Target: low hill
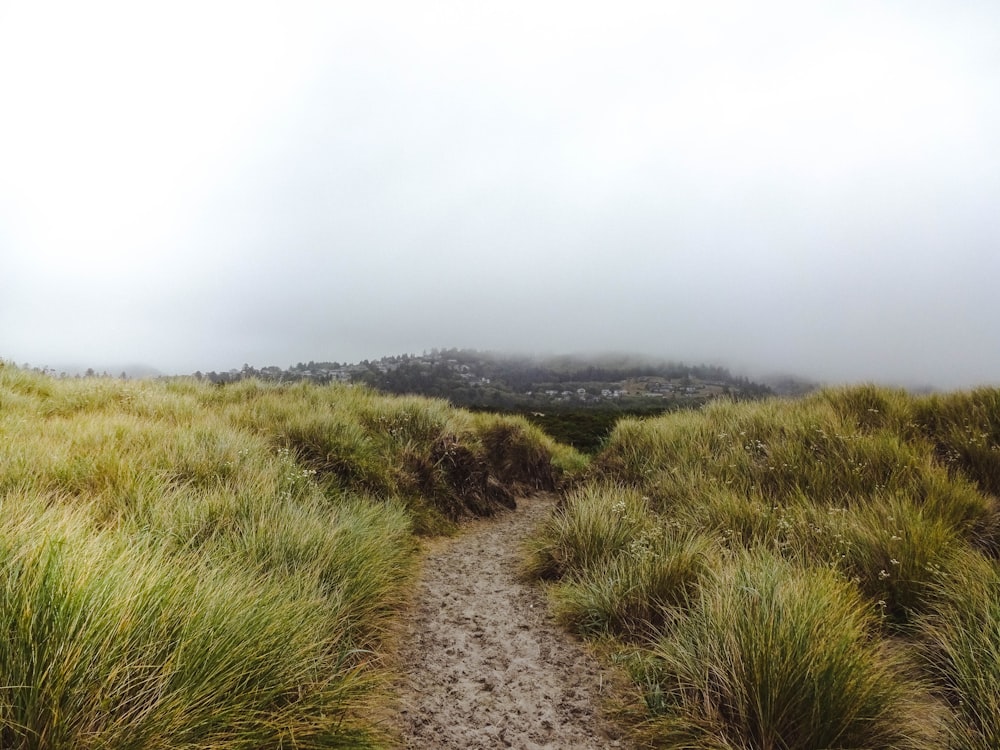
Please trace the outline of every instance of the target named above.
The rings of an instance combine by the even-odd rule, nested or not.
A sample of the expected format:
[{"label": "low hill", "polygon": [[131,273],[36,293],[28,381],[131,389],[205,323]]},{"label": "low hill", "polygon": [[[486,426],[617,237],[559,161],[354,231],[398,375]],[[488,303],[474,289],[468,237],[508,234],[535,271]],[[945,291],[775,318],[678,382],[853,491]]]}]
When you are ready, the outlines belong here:
[{"label": "low hill", "polygon": [[241,370],[196,375],[216,383],[236,382],[247,377],[283,382],[344,382],[365,384],[384,393],[442,398],[455,405],[477,410],[522,415],[562,442],[589,453],[597,450],[616,421],[623,416],[647,416],[696,407],[720,397],[742,400],[759,398],[772,394],[770,387],[733,374],[721,367],[661,361],[626,355],[538,357],[517,356],[460,349],[443,349],[417,355],[400,355],[352,364],[333,362],[301,362],[288,368],[244,366]]},{"label": "low hill", "polygon": [[352,364],[333,362],[301,362],[286,369],[272,366],[257,368],[250,365],[224,373],[195,374],[215,382],[232,382],[249,377],[286,382],[306,380],[312,382],[360,382],[390,393],[442,397],[459,406],[519,407],[564,404],[596,406],[607,405],[633,406],[653,400],[665,406],[673,403],[696,404],[723,395],[738,399],[762,397],[771,393],[769,386],[732,374],[723,367],[659,361],[623,355],[594,356],[528,357],[458,349],[444,349],[418,355],[400,355]]}]

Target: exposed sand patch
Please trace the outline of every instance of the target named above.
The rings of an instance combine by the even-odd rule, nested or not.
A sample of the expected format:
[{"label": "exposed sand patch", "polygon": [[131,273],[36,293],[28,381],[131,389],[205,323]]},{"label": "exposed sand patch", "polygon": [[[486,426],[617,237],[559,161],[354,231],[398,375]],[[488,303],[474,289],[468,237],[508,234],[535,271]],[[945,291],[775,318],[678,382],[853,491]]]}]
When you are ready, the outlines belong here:
[{"label": "exposed sand patch", "polygon": [[391,719],[401,735],[403,748],[428,749],[514,748],[524,750],[568,748],[585,750],[626,746],[600,715],[601,696],[611,688],[599,665],[573,637],[553,622],[541,590],[517,580],[518,545],[553,505],[553,498],[536,497],[519,500],[517,510],[494,518],[472,522],[457,538],[434,543],[425,555],[423,571],[410,611],[404,614],[400,631],[399,670],[404,674],[396,684],[398,714]]}]

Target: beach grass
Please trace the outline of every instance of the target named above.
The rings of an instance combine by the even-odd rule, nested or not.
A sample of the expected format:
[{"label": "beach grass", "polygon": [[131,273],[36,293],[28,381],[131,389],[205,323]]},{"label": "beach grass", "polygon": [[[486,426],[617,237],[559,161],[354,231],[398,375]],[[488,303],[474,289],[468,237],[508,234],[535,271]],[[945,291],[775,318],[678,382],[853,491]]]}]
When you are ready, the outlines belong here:
[{"label": "beach grass", "polygon": [[358,748],[382,746],[384,738],[370,718],[372,701],[387,676],[381,659],[387,633],[411,586],[418,535],[446,531],[464,516],[491,514],[512,505],[517,492],[556,488],[581,460],[523,420],[470,414],[439,400],[385,397],[361,387],[268,384],[249,380],[221,388],[191,379],[134,382],[106,378],[58,379],[0,363],[0,611],[6,634],[0,641],[0,746],[7,748]]}]

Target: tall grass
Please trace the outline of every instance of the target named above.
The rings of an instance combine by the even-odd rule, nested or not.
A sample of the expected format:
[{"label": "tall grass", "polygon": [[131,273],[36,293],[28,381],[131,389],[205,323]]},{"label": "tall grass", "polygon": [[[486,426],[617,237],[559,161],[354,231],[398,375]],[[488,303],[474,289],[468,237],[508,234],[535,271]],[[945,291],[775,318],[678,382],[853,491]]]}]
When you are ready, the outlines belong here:
[{"label": "tall grass", "polygon": [[[992,626],[996,561],[1000,553],[1000,389],[917,398],[898,390],[864,386],[828,390],[798,401],[712,402],[699,411],[620,421],[590,469],[587,483],[573,492],[528,544],[526,571],[549,582],[556,611],[583,633],[616,639],[646,700],[651,742],[667,747],[703,748],[898,747],[934,746],[937,729],[945,725],[954,748],[998,747],[994,652],[1000,652],[1000,634]],[[915,682],[897,653],[911,664],[921,663],[929,682]],[[915,715],[901,697],[908,695],[922,710]]]},{"label": "tall grass", "polygon": [[589,484],[566,497],[558,509],[545,523],[532,541],[525,568],[529,575],[550,579],[558,578],[575,571],[592,569],[621,553],[651,524],[648,500],[637,491],[619,487]]},{"label": "tall grass", "polygon": [[664,520],[649,513],[648,501],[637,492],[619,487],[590,485],[571,493],[526,546],[525,573],[530,576],[563,580],[555,592],[556,614],[580,632],[596,635],[616,634],[621,637],[636,636],[663,622],[670,609],[685,601],[709,566],[709,546],[703,539],[681,532]]},{"label": "tall grass", "polygon": [[190,380],[136,383],[108,379],[56,380],[0,363],[0,616],[6,636],[0,640],[0,748],[319,748],[375,746],[380,736],[365,720],[374,688],[383,678],[379,655],[386,630],[407,591],[415,549],[414,530],[434,531],[469,513],[488,513],[512,501],[514,490],[556,486],[563,473],[555,459],[571,467],[575,458],[523,421],[474,416],[436,400],[385,398],[363,388],[267,385],[249,380],[223,389]]},{"label": "tall grass", "polygon": [[352,645],[345,611],[334,614],[327,599],[307,581],[294,583],[215,567],[196,557],[170,554],[150,542],[111,533],[92,534],[76,513],[56,506],[29,519],[19,515],[4,502],[5,519],[0,540],[0,616],[5,624],[5,637],[0,644],[0,673],[6,677],[0,696],[0,735],[6,748],[282,747],[354,747],[366,740],[350,714],[363,705],[367,680],[362,669],[369,657]]},{"label": "tall grass", "polygon": [[364,388],[340,385],[317,388],[305,384],[281,387],[245,380],[234,387],[213,392],[213,401],[237,426],[263,435],[273,446],[287,448],[301,464],[317,472],[317,480],[334,492],[349,489],[381,496],[398,496],[409,504],[419,530],[439,531],[465,515],[488,515],[511,505],[517,492],[556,488],[565,476],[579,469],[579,453],[558,445],[523,418],[472,414],[450,407],[445,401],[418,397],[384,397]]},{"label": "tall grass", "polygon": [[959,750],[984,750],[1000,747],[1000,576],[996,564],[976,554],[968,554],[949,576],[941,579],[933,611],[923,617],[919,625],[923,651],[941,693],[954,709],[947,726],[949,747]]},{"label": "tall grass", "polygon": [[768,553],[742,555],[705,583],[686,615],[669,621],[643,665],[646,684],[655,686],[658,698],[647,730],[662,746],[694,748],[795,748],[799,750],[823,750],[827,748],[874,748],[931,747],[932,727],[922,727],[909,698],[921,689],[906,676],[905,666],[890,650],[870,637],[877,624],[870,608],[849,584],[828,571],[808,571]]}]

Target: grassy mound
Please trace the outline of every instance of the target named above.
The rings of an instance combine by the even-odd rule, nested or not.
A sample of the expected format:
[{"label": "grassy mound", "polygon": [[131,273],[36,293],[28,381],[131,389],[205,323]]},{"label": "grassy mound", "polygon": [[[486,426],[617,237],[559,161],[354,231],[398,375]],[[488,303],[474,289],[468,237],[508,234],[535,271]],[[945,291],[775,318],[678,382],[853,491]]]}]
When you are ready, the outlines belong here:
[{"label": "grassy mound", "polygon": [[647,740],[661,747],[716,748],[939,747],[981,748],[998,746],[997,654],[1000,646],[996,611],[1000,531],[997,491],[1000,486],[1000,391],[990,389],[920,398],[898,391],[865,386],[821,392],[799,401],[712,402],[699,411],[621,421],[594,462],[587,483],[567,495],[560,508],[528,544],[526,568],[534,576],[553,581],[553,601],[565,621],[583,633],[614,642],[646,697]]},{"label": "grassy mound", "polygon": [[872,639],[876,616],[857,591],[831,571],[807,571],[768,552],[747,553],[704,582],[685,616],[671,619],[653,643],[640,675],[654,698],[648,732],[666,746],[701,748],[813,748],[910,747],[914,708],[909,697],[920,692],[920,685],[906,676],[905,664],[884,645]]},{"label": "grassy mound", "polygon": [[0,363],[0,613],[6,628],[0,647],[0,746],[5,748],[368,747],[379,740],[363,718],[380,675],[379,652],[389,621],[400,605],[408,583],[415,549],[413,533],[441,531],[466,514],[487,514],[512,503],[517,491],[556,487],[580,459],[522,420],[472,415],[434,400],[383,398],[363,388],[267,385],[250,380],[222,388],[187,380],[159,383],[104,379],[56,380]]}]

